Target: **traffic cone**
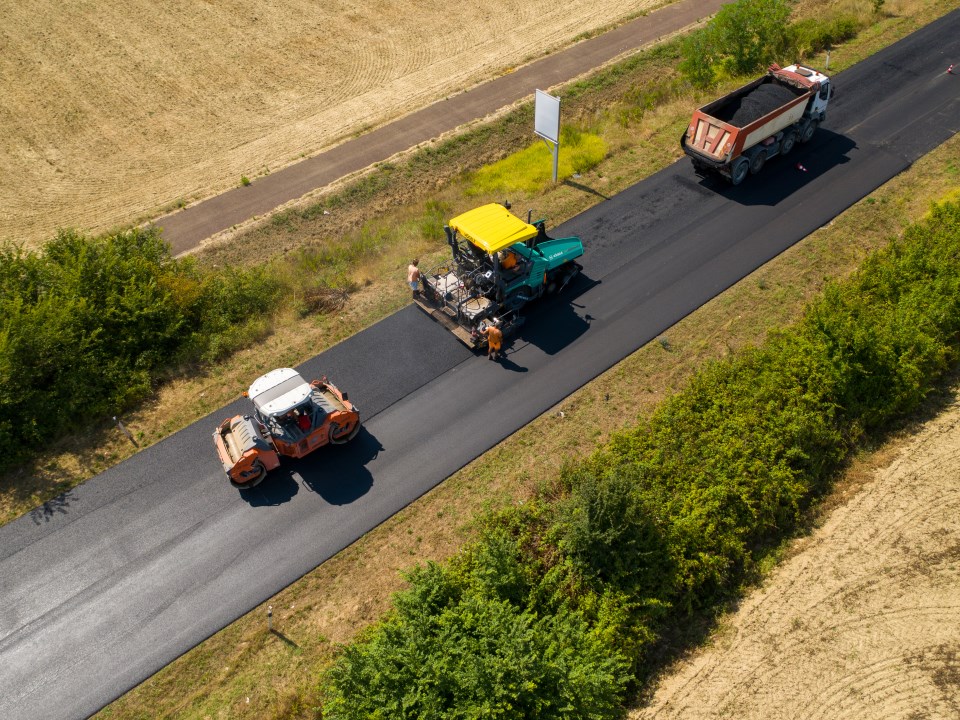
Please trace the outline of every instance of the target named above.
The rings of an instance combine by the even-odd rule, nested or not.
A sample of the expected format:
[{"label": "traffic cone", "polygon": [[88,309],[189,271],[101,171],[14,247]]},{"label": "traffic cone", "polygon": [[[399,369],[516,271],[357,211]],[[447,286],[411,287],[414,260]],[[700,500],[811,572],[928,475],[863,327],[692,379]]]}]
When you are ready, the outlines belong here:
[{"label": "traffic cone", "polygon": [[952,64],[947,68],[946,73],[949,74],[953,74],[953,72],[954,64]]},{"label": "traffic cone", "polygon": [[808,172],[807,168],[800,163],[799,162],[796,164],[796,168],[800,171],[804,172]]}]

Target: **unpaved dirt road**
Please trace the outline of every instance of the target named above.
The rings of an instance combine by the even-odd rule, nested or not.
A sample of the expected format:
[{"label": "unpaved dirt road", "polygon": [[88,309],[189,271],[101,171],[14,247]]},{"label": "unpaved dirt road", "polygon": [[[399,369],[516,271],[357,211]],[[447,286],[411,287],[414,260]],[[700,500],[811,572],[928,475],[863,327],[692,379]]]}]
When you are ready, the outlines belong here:
[{"label": "unpaved dirt road", "polygon": [[0,240],[15,240],[35,247],[64,225],[97,232],[153,214],[180,201],[207,196],[300,159],[338,140],[454,93],[571,42],[582,35],[665,3],[660,0],[568,0],[489,0],[451,4],[445,0],[357,2],[353,0],[229,0],[202,4],[189,0],[101,0],[95,3],[64,3],[59,0],[0,0],[0,160],[5,172],[0,188]]},{"label": "unpaved dirt road", "polygon": [[956,396],[952,405],[906,444],[889,467],[876,472],[848,503],[834,510],[823,526],[798,544],[797,553],[774,572],[765,585],[745,599],[740,609],[722,623],[711,646],[697,653],[663,680],[649,706],[630,715],[634,720],[695,718],[699,720],[726,718],[769,720],[777,718],[892,720],[946,720],[960,717],[960,400]]}]

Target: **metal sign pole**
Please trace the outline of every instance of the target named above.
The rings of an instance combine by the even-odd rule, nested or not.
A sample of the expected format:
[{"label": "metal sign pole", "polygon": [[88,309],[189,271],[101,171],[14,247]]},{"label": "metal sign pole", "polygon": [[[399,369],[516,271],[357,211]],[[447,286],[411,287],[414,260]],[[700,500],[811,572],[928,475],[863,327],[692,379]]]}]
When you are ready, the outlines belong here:
[{"label": "metal sign pole", "polygon": [[558,182],[558,166],[560,135],[560,99],[549,95],[538,89],[535,94],[535,134],[542,138],[551,150],[553,158],[553,183]]},{"label": "metal sign pole", "polygon": [[550,151],[553,159],[553,184],[557,183],[558,177],[558,167],[559,143],[554,143],[542,137],[541,138],[545,143]]}]

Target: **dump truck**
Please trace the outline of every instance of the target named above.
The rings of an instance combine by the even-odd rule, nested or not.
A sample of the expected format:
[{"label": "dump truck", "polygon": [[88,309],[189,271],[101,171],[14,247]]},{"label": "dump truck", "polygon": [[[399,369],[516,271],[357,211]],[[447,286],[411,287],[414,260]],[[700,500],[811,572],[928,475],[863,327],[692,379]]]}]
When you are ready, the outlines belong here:
[{"label": "dump truck", "polygon": [[735,185],[741,184],[748,175],[759,173],[768,159],[791,152],[797,142],[804,143],[810,140],[825,117],[832,90],[829,78],[816,70],[797,64],[782,68],[772,64],[765,75],[694,111],[690,124],[681,137],[681,146],[699,174],[719,174]]},{"label": "dump truck", "polygon": [[342,444],[355,437],[360,429],[359,410],[349,401],[347,393],[341,391],[324,377],[308,383],[295,369],[279,367],[256,379],[244,394],[252,403],[253,415],[240,415],[224,420],[213,433],[214,444],[224,470],[232,485],[241,489],[250,488],[260,483],[269,471],[279,467],[281,457],[300,458],[327,444]]},{"label": "dump truck", "polygon": [[467,346],[475,349],[485,347],[487,342],[484,330],[489,323],[496,323],[506,338],[524,322],[519,312],[526,304],[542,296],[559,292],[583,269],[575,260],[584,254],[583,245],[579,237],[551,238],[546,233],[544,220],[530,222],[531,212],[525,221],[511,213],[509,203],[491,203],[471,210],[451,219],[444,229],[452,254],[451,261],[420,273],[419,295],[413,298],[419,307],[451,331]]}]

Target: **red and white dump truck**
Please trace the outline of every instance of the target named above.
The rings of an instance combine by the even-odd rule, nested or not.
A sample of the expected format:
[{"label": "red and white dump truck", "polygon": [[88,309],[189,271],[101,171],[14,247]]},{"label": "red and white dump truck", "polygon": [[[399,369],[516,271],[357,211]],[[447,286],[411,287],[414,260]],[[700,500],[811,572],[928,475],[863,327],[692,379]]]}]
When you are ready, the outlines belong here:
[{"label": "red and white dump truck", "polygon": [[809,141],[825,117],[827,105],[832,95],[830,80],[826,75],[802,65],[791,65],[785,68],[773,64],[765,75],[696,110],[687,129],[681,138],[681,147],[690,158],[699,174],[721,174],[734,185],[739,185],[750,174],[758,173],[769,158],[790,153],[796,143]]}]

